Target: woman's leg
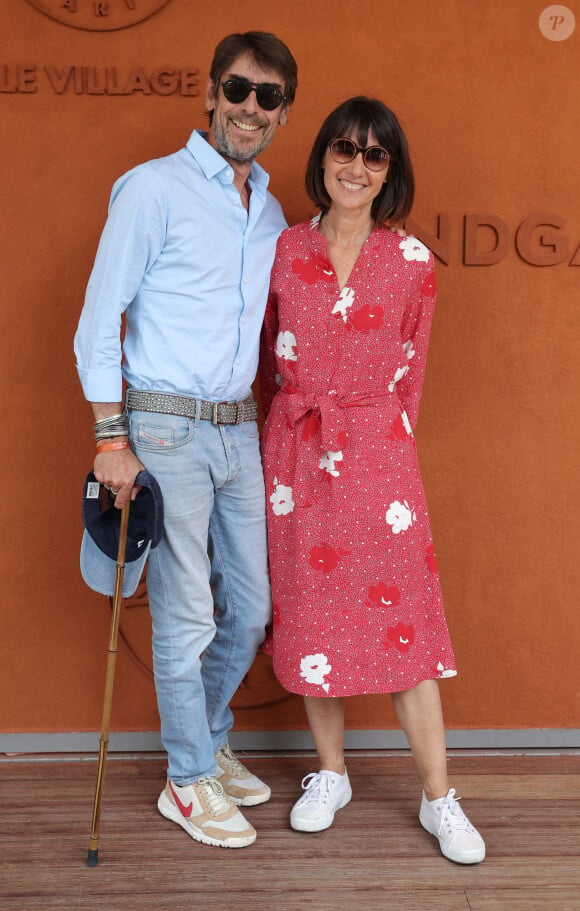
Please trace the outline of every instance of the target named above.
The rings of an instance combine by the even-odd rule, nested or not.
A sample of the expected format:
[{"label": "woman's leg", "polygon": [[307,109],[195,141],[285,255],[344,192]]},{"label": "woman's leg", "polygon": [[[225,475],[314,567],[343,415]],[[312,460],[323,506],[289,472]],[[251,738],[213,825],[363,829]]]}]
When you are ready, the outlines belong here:
[{"label": "woman's leg", "polygon": [[426,680],[407,691],[393,694],[393,704],[398,718],[409,741],[424,790],[419,817],[422,826],[439,841],[440,848],[444,856],[458,863],[469,864],[481,862],[485,856],[485,845],[484,840],[465,815],[448,784],[444,727],[438,684],[433,680]]},{"label": "woman's leg", "polygon": [[344,758],[344,699],[340,698],[309,697],[305,696],[304,701],[307,715],[320,763],[320,768],[342,775],[345,771]]},{"label": "woman's leg", "polygon": [[320,771],[307,775],[302,782],[304,792],[292,809],[290,817],[291,827],[297,830],[309,832],[320,831],[329,827],[333,822],[335,813],[351,800],[352,791],[344,763],[344,700],[339,698],[305,697],[305,706],[320,762]]},{"label": "woman's leg", "polygon": [[447,773],[445,734],[439,688],[436,680],[427,680],[406,691],[392,694],[393,705],[398,719],[408,739],[426,797],[430,801],[447,795],[449,788]]}]

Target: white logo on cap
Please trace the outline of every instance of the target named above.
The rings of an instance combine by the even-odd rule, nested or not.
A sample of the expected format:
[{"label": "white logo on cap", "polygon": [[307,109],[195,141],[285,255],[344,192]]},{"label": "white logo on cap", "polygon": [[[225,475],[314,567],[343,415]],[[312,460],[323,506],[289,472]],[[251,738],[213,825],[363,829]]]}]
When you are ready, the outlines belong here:
[{"label": "white logo on cap", "polygon": [[100,484],[96,482],[88,482],[87,487],[86,498],[98,499],[99,497]]}]

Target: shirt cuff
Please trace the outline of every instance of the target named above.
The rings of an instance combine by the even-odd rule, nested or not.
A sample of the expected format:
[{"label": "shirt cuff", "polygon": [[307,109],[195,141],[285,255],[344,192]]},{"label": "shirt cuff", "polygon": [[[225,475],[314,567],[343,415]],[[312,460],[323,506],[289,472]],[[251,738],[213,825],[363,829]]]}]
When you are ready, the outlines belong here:
[{"label": "shirt cuff", "polygon": [[119,367],[83,369],[77,365],[77,370],[85,398],[91,402],[122,402],[123,394],[122,373]]}]

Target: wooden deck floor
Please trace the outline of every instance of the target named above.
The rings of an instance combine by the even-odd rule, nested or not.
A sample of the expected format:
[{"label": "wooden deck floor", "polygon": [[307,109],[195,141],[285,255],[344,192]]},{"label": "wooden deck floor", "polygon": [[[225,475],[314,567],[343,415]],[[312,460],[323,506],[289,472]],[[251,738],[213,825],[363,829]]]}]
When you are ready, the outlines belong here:
[{"label": "wooden deck floor", "polygon": [[253,755],[244,761],[274,787],[271,802],[246,812],[258,830],[258,841],[248,849],[227,850],[200,845],[158,814],[155,803],[164,779],[164,762],[158,758],[109,758],[104,790],[98,868],[85,867],[96,766],[94,761],[38,761],[8,760],[0,762],[0,911],[50,911],[54,909],[161,911],[299,911],[534,911],[580,911],[580,756],[574,754],[507,756],[449,755],[452,783],[465,798],[465,809],[485,836],[489,854],[483,865],[461,867],[443,859],[434,840],[417,825],[418,783],[409,756],[351,753],[347,760],[355,797],[329,830],[312,836],[291,831],[287,814],[298,794],[301,777],[313,769],[310,756]]}]

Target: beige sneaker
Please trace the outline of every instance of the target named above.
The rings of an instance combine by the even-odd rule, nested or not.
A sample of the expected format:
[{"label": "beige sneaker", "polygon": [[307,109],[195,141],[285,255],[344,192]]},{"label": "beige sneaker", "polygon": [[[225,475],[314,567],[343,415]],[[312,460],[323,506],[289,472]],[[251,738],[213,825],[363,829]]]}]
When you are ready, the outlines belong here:
[{"label": "beige sneaker", "polygon": [[158,809],[162,815],[178,824],[194,839],[209,845],[233,848],[241,848],[252,844],[256,838],[256,832],[225,793],[220,783],[214,777],[206,777],[181,788],[169,780],[158,801]]},{"label": "beige sneaker", "polygon": [[223,744],[215,755],[217,763],[216,776],[220,781],[227,795],[236,805],[253,806],[266,802],[271,797],[271,789],[262,781],[248,770],[235,756],[228,745]]}]

